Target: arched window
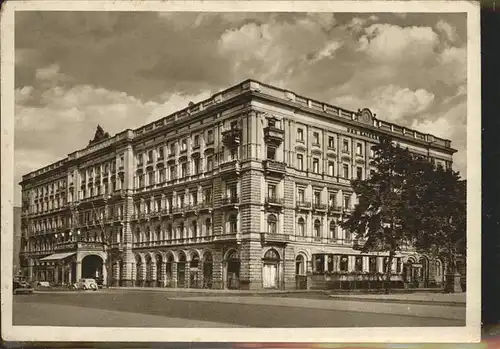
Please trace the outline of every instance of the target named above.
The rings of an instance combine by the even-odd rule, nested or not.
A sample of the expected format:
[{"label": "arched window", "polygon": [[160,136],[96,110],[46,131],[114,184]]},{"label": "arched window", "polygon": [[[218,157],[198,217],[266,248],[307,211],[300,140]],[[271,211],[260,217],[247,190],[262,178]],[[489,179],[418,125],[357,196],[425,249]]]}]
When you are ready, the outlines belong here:
[{"label": "arched window", "polygon": [[301,216],[298,220],[298,228],[299,236],[305,236],[305,221]]},{"label": "arched window", "polygon": [[179,226],[178,230],[179,228],[179,238],[183,239],[184,237],[184,222],[180,222]]},{"label": "arched window", "polygon": [[155,234],[155,239],[156,241],[160,241],[161,239],[161,229],[159,225],[157,227],[156,225]]},{"label": "arched window", "polygon": [[237,216],[235,214],[231,214],[229,218],[229,232],[232,233],[236,233],[237,231]]},{"label": "arched window", "polygon": [[304,275],[305,273],[305,265],[304,258],[302,255],[298,255],[296,258],[296,275]]},{"label": "arched window", "polygon": [[167,229],[167,239],[170,240],[173,238],[172,235],[172,225],[170,224],[168,224]]},{"label": "arched window", "polygon": [[205,221],[206,231],[206,235],[210,235],[211,233],[211,219],[209,218],[208,217]]},{"label": "arched window", "polygon": [[273,249],[271,249],[267,251],[264,256],[264,259],[269,260],[280,260],[280,257],[277,251]]},{"label": "arched window", "polygon": [[316,219],[314,222],[314,227],[315,237],[321,237],[321,223],[319,219]]},{"label": "arched window", "polygon": [[135,242],[141,242],[141,234],[140,229],[137,229],[135,235]]},{"label": "arched window", "polygon": [[228,255],[227,260],[234,260],[232,261],[238,260],[240,259],[239,254],[236,250],[234,250]]},{"label": "arched window", "polygon": [[442,271],[441,262],[438,260],[437,259],[435,263],[436,267],[436,275],[437,277],[441,277],[441,269]]},{"label": "arched window", "polygon": [[192,224],[191,231],[192,229],[192,235],[193,237],[197,237],[198,233],[198,228],[197,221],[195,220],[193,220],[191,224]]},{"label": "arched window", "polygon": [[277,232],[277,220],[275,215],[274,214],[270,214],[269,216],[268,214],[268,232],[272,234],[276,234]]},{"label": "arched window", "polygon": [[336,226],[335,222],[333,219],[330,223],[329,230],[330,228],[330,237],[334,239],[337,239]]}]

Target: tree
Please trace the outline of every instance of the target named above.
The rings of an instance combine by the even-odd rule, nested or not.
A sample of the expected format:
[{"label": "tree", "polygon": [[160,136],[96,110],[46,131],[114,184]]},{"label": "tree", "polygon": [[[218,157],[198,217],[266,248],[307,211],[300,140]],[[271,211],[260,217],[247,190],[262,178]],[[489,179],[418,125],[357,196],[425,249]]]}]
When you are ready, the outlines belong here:
[{"label": "tree", "polygon": [[386,281],[386,293],[389,293],[392,262],[397,251],[408,241],[409,237],[405,229],[406,219],[410,214],[406,204],[405,194],[408,181],[409,173],[412,169],[413,157],[409,151],[393,144],[392,139],[382,136],[378,145],[374,146],[375,155],[371,165],[375,167],[375,172],[367,180],[355,180],[351,182],[358,199],[358,203],[349,219],[342,224],[344,228],[348,229],[358,238],[366,241],[360,249],[364,252],[373,251],[388,252],[388,260],[385,266]]},{"label": "tree", "polygon": [[453,293],[456,289],[451,278],[455,278],[457,271],[457,257],[466,255],[466,191],[458,172],[438,166],[429,168],[421,178],[412,178],[413,188],[417,188],[409,196],[410,205],[414,213],[414,224],[409,227],[414,238],[414,243],[417,250],[428,252],[444,261],[446,266],[446,290]]}]

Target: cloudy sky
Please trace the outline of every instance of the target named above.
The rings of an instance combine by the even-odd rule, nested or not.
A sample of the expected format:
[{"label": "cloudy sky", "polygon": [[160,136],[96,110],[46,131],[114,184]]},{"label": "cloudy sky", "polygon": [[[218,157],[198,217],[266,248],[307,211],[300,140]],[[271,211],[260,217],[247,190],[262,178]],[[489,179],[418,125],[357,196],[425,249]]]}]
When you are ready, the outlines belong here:
[{"label": "cloudy sky", "polygon": [[[123,13],[17,12],[15,34],[15,75],[16,97],[15,144],[15,181],[19,182],[23,174],[63,158],[69,153],[85,146],[93,135],[97,124],[112,134],[127,128],[134,128],[184,107],[191,101],[199,101],[218,91],[250,78],[291,90],[305,96],[355,110],[368,106],[380,118],[453,140],[451,145],[460,151],[455,155],[455,167],[465,177],[466,155],[466,17],[462,14],[407,14],[369,13],[359,14],[337,13],[312,14],[304,13]],[[16,205],[21,201],[16,190]]]}]

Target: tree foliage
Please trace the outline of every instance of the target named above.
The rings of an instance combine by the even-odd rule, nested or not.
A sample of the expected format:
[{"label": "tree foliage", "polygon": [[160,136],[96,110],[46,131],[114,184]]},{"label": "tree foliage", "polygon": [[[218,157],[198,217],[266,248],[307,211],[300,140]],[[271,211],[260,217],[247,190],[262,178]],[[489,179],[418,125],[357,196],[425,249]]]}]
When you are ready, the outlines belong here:
[{"label": "tree foliage", "polygon": [[409,244],[426,253],[431,253],[447,261],[448,271],[455,270],[457,254],[465,253],[465,192],[460,184],[458,173],[433,166],[427,157],[413,154],[408,150],[394,144],[390,138],[382,137],[378,145],[374,146],[375,155],[371,164],[376,170],[368,179],[351,181],[358,198],[358,203],[349,219],[342,226],[350,231],[359,239],[365,242],[360,249],[365,252],[372,251],[385,252],[389,254],[388,262],[385,266],[386,279],[390,281],[392,261],[396,253]]}]

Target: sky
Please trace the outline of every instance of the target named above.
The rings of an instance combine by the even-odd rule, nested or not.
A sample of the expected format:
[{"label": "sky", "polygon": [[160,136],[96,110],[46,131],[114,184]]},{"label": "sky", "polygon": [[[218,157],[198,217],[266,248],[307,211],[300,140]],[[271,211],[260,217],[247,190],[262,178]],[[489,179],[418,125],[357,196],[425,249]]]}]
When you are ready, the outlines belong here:
[{"label": "sky", "polygon": [[66,157],[68,153],[85,147],[93,136],[98,123],[111,134],[139,126],[160,118],[249,78],[290,90],[304,96],[353,110],[368,107],[381,119],[452,140],[452,147],[458,150],[454,157],[454,168],[466,177],[466,55],[467,31],[465,14],[442,13],[410,14],[375,13],[251,13],[113,12],[16,12],[15,24],[15,159],[16,205],[20,205],[20,187],[16,185],[24,174]]}]

